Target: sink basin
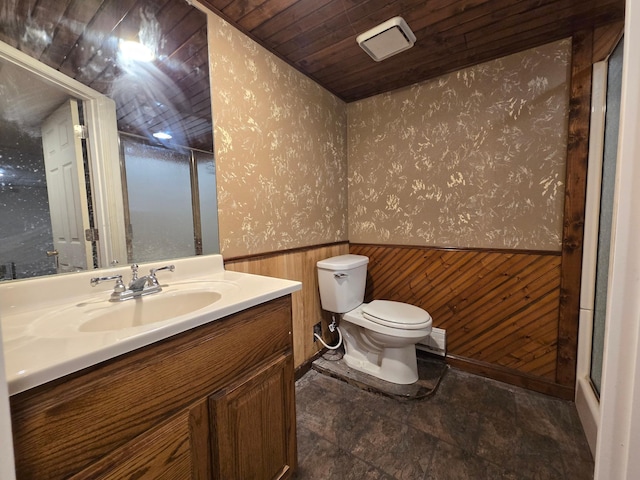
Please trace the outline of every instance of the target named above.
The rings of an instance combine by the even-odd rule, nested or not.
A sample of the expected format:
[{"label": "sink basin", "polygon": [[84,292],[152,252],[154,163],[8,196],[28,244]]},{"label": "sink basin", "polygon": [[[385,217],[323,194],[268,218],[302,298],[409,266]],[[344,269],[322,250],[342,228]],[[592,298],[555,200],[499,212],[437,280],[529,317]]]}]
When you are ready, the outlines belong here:
[{"label": "sink basin", "polygon": [[90,319],[79,325],[79,332],[98,332],[118,330],[157,323],[199,310],[218,301],[222,297],[221,293],[210,291],[179,291],[166,295],[156,294],[126,301],[119,303],[109,303],[107,307],[92,315]]},{"label": "sink basin", "polygon": [[42,316],[31,325],[29,334],[44,338],[62,338],[84,334],[116,332],[120,336],[119,331],[136,331],[140,328],[195,313],[221,300],[224,296],[238,289],[237,285],[230,282],[213,281],[185,282],[164,287],[161,292],[119,302],[110,302],[105,294],[97,295],[82,302],[72,304]]}]

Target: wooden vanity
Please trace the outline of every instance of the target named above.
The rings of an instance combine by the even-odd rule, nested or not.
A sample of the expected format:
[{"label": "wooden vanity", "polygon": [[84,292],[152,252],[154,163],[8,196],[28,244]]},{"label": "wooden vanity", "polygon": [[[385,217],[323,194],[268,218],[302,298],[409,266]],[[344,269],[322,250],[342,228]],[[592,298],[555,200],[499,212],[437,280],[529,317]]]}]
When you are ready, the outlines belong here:
[{"label": "wooden vanity", "polygon": [[220,319],[12,396],[11,403],[16,469],[18,479],[194,479],[290,479],[296,466],[296,437],[291,315],[291,294]]}]

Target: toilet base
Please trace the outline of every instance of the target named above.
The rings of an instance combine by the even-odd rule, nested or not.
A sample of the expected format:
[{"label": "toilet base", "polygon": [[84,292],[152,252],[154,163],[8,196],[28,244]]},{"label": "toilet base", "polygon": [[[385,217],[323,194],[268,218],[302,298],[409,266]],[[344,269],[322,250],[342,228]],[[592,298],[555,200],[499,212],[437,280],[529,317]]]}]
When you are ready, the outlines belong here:
[{"label": "toilet base", "polygon": [[350,368],[376,377],[389,382],[399,384],[411,384],[418,380],[417,362],[415,344],[398,347],[377,348],[370,344],[365,346],[364,343],[369,343],[360,333],[357,326],[343,322],[341,326],[345,349],[344,361]]}]

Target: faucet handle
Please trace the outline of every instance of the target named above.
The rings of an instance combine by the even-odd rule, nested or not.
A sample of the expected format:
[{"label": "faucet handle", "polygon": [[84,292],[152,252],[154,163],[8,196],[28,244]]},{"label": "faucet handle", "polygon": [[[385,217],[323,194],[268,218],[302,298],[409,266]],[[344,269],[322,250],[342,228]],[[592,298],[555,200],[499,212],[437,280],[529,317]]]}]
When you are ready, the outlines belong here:
[{"label": "faucet handle", "polygon": [[[116,280],[116,284],[114,290],[115,291],[124,291],[125,287],[122,281],[122,275],[112,275],[114,276],[95,277],[91,278],[90,283],[92,287],[96,286],[100,283],[104,281],[112,280]],[[119,289],[122,288],[122,290]]]},{"label": "faucet handle", "polygon": [[168,270],[172,272],[175,270],[175,266],[173,265],[169,265],[167,266],[160,267],[158,268],[154,268],[150,269],[150,275],[154,277],[157,271]]},{"label": "faucet handle", "polygon": [[158,284],[156,273],[157,271],[168,270],[172,272],[176,269],[174,265],[169,265],[167,266],[160,267],[158,268],[154,268],[150,269],[150,273],[148,277],[148,284],[151,286],[157,286]]},{"label": "faucet handle", "polygon": [[132,275],[131,282],[132,280],[132,282],[138,279],[138,268],[139,268],[138,264],[134,263],[131,265]]}]

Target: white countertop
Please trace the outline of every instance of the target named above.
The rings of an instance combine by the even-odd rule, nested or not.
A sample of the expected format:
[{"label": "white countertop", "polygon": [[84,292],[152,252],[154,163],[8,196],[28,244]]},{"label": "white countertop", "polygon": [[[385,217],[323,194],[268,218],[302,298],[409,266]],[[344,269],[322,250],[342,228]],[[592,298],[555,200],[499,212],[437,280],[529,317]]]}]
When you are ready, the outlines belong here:
[{"label": "white countertop", "polygon": [[0,316],[6,372],[10,396],[114,357],[232,314],[302,289],[300,282],[229,271],[224,270],[221,255],[208,255],[140,265],[140,275],[144,275],[149,268],[171,264],[175,265],[175,272],[163,271],[157,273],[163,291],[138,300],[128,300],[122,303],[140,301],[159,295],[167,295],[180,286],[201,282],[213,285],[220,294],[220,299],[191,313],[155,323],[117,330],[92,332],[79,331],[77,321],[64,313],[75,307],[108,300],[114,282],[105,282],[92,289],[89,283],[91,276],[122,274],[125,285],[130,277],[130,267],[124,267],[0,283]]}]

